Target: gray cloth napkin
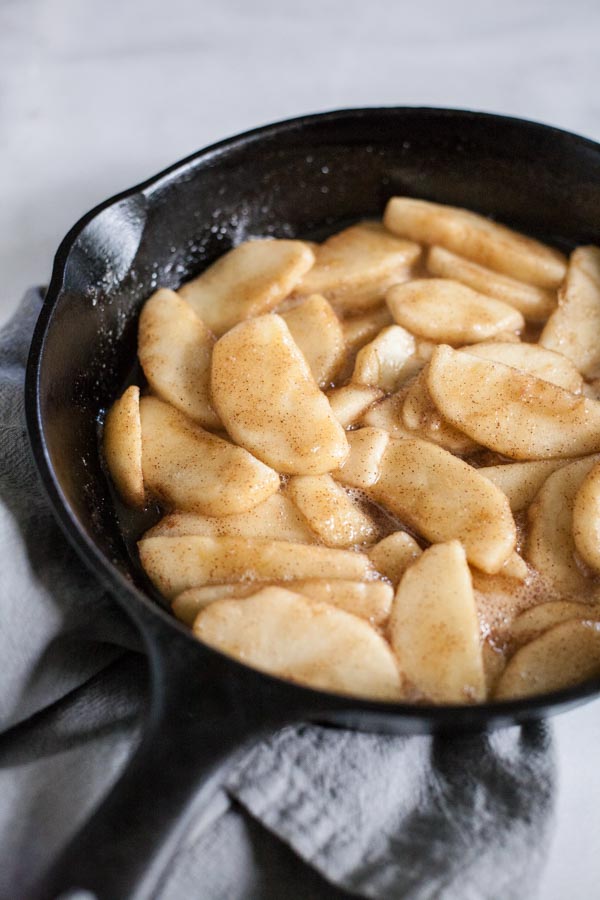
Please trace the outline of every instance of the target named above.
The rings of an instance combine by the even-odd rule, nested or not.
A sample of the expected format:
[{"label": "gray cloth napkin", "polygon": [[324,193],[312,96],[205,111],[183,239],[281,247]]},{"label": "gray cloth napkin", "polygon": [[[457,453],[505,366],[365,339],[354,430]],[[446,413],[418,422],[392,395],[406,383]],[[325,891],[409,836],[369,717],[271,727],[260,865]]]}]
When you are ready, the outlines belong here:
[{"label": "gray cloth napkin", "polygon": [[[544,725],[508,729],[489,736],[395,738],[304,725],[285,729],[250,750],[229,774],[207,813],[189,828],[158,888],[157,900],[210,900],[363,897],[464,900],[532,898],[550,837],[555,777],[551,739]],[[22,400],[25,358],[41,299],[39,291],[30,291],[0,338],[0,548],[2,592],[0,620],[0,728],[0,897],[19,900],[90,812],[91,808],[115,781],[139,737],[138,715],[145,698],[145,662],[129,623],[83,567],[55,525],[37,481],[25,431]]]}]

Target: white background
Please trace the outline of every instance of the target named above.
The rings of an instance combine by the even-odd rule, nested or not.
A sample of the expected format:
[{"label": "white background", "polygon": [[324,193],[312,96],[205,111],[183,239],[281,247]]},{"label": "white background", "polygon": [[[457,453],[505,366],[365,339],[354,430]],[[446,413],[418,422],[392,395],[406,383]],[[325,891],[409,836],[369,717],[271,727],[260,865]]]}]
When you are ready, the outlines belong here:
[{"label": "white background", "polygon": [[[9,314],[27,285],[48,280],[54,250],[69,227],[91,206],[216,139],[276,119],[335,107],[392,104],[453,106],[507,113],[541,120],[600,139],[600,4],[595,0],[409,0],[321,0],[317,3],[280,0],[212,0],[0,0],[0,321]],[[600,762],[600,705],[595,703],[555,720],[559,788],[555,835],[540,894],[544,900],[586,900],[600,896]]]}]

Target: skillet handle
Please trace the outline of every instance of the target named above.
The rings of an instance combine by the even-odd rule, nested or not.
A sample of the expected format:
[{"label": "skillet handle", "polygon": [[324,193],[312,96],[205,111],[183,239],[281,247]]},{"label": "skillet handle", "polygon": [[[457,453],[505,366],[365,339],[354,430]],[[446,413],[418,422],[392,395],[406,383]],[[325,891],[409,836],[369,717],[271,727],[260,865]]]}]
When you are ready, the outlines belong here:
[{"label": "skillet handle", "polygon": [[76,890],[87,890],[86,900],[144,900],[155,896],[159,881],[192,814],[211,799],[223,777],[223,765],[231,764],[242,749],[258,739],[262,733],[302,718],[293,690],[241,667],[173,632],[164,637],[164,630],[153,624],[154,636],[148,636],[148,622],[145,626],[151,665],[151,695],[145,730],[140,744],[117,783],[42,880],[32,897],[36,900],[56,900],[76,896]]}]

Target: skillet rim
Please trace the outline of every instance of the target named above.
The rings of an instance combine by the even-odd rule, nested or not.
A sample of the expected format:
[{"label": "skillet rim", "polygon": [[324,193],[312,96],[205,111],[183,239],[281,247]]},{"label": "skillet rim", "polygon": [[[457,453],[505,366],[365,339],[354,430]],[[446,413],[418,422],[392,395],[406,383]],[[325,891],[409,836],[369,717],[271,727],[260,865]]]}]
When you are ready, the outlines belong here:
[{"label": "skillet rim", "polygon": [[123,200],[139,195],[150,196],[168,182],[184,174],[191,166],[207,164],[230,151],[285,132],[302,129],[315,123],[334,123],[349,118],[424,116],[486,121],[490,124],[511,125],[565,139],[600,155],[600,144],[584,136],[532,120],[486,112],[453,108],[418,106],[376,106],[339,109],[302,115],[266,124],[218,141],[187,156],[137,184],[108,198],[83,215],[65,235],[55,254],[51,277],[35,326],[27,360],[24,395],[27,430],[35,464],[54,515],[67,538],[87,566],[129,616],[133,617],[148,642],[148,625],[142,614],[148,612],[165,631],[161,638],[167,639],[166,628],[172,629],[171,635],[183,635],[189,648],[195,647],[228,664],[232,674],[247,678],[249,674],[269,686],[284,685],[306,701],[306,708],[344,713],[363,712],[421,721],[425,725],[478,729],[494,723],[513,724],[554,714],[597,697],[600,693],[600,677],[562,690],[518,700],[490,701],[479,704],[414,704],[372,700],[314,689],[251,667],[197,640],[187,628],[124,576],[82,528],[62,491],[48,451],[40,405],[40,379],[44,364],[44,351],[54,312],[63,288],[65,271],[73,246],[83,230],[96,216]]}]

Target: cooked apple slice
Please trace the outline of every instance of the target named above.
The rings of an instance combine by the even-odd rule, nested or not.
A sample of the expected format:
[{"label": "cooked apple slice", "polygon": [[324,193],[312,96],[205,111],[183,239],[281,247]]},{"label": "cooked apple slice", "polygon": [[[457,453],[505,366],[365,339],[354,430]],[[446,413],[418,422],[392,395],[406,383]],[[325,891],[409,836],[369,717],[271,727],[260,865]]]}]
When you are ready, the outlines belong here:
[{"label": "cooked apple slice", "polygon": [[520,556],[515,550],[508,559],[500,571],[498,575],[509,578],[522,582],[526,580],[529,574],[528,566],[521,556]]},{"label": "cooked apple slice", "polygon": [[220,599],[201,612],[194,623],[194,633],[199,639],[247,664],[272,674],[322,690],[379,700],[399,700],[402,694],[399,670],[388,644],[368,622],[325,603],[321,603],[278,587],[270,587],[242,600]]},{"label": "cooked apple slice", "polygon": [[563,459],[550,459],[506,464],[479,468],[478,472],[491,481],[507,496],[512,511],[517,512],[527,508],[534,499],[546,480],[554,472],[568,463]]},{"label": "cooked apple slice", "polygon": [[579,456],[600,450],[600,403],[569,392],[553,384],[500,363],[478,358],[466,352],[458,352],[443,344],[435,350],[429,366],[428,388],[435,404],[446,419],[477,442],[508,457],[519,459],[536,459]]},{"label": "cooked apple slice", "polygon": [[348,445],[344,430],[334,416],[326,396],[319,390],[306,361],[292,337],[286,324],[280,316],[272,314],[245,321],[236,326],[218,341],[213,352],[211,383],[213,401],[217,411],[228,432],[237,443],[280,472],[291,474],[322,474],[338,467],[348,455]]},{"label": "cooked apple slice", "polygon": [[570,620],[556,625],[531,642],[519,649],[511,659],[500,679],[495,695],[496,700],[520,699],[570,687],[600,675],[600,622]]},{"label": "cooked apple slice", "polygon": [[144,537],[197,535],[202,536],[223,536],[286,540],[304,543],[316,543],[316,537],[292,501],[282,493],[275,493],[264,501],[250,510],[236,515],[216,516],[205,516],[187,512],[176,511],[165,516],[152,528],[145,533]]},{"label": "cooked apple slice", "polygon": [[445,449],[458,455],[465,456],[477,450],[478,445],[467,436],[444,420],[431,398],[427,385],[428,371],[426,366],[413,381],[408,388],[402,405],[401,416],[402,424],[417,437],[434,442]]},{"label": "cooked apple slice", "polygon": [[[363,582],[340,579],[327,580],[319,579],[290,581],[285,583],[286,589],[314,600],[331,604],[369,621],[374,625],[381,625],[388,619],[393,597],[393,588],[384,581]],[[254,584],[237,583],[235,584],[209,585],[185,591],[174,600],[172,609],[177,618],[191,626],[198,613],[212,602],[226,597],[242,598],[256,592],[262,586]]]},{"label": "cooked apple slice", "polygon": [[585,575],[575,556],[576,547],[572,530],[574,501],[583,481],[599,460],[598,455],[573,462],[560,468],[548,477],[528,511],[530,529],[525,558],[559,591],[564,594],[590,597],[597,592],[593,581]]},{"label": "cooked apple slice", "polygon": [[510,637],[513,642],[520,645],[527,643],[539,637],[542,633],[563,622],[571,620],[596,621],[600,620],[600,607],[583,603],[566,601],[553,601],[539,604],[526,610],[516,617],[510,628]]},{"label": "cooked apple slice", "polygon": [[318,476],[296,476],[291,478],[287,486],[287,493],[304,517],[310,527],[327,546],[349,547],[361,544],[374,542],[378,535],[377,527],[371,518],[363,512],[342,487],[330,475],[326,474]]},{"label": "cooked apple slice", "polygon": [[386,295],[386,300],[395,321],[411,332],[431,341],[460,345],[473,343],[495,337],[505,331],[520,332],[524,327],[524,318],[514,307],[486,295],[478,293],[460,282],[444,279],[417,279],[392,287]]},{"label": "cooked apple slice", "polygon": [[391,436],[399,439],[414,436],[404,425],[402,419],[402,410],[407,394],[407,388],[403,387],[397,392],[372,405],[360,420],[359,424],[387,432]]},{"label": "cooked apple slice", "polygon": [[349,486],[363,490],[372,487],[379,478],[381,461],[389,439],[389,434],[384,430],[366,427],[348,433],[348,441],[350,449],[350,453],[343,465],[332,473],[333,477],[338,481]]},{"label": "cooked apple slice", "polygon": [[525,319],[534,322],[544,322],[556,307],[557,298],[555,291],[522,282],[498,273],[459,256],[441,247],[434,246],[430,248],[427,259],[427,268],[432,275],[461,282],[476,291],[490,296],[509,304],[521,312]]},{"label": "cooked apple slice", "polygon": [[416,349],[414,337],[403,328],[397,325],[392,325],[385,329],[372,341],[360,350],[356,358],[352,379],[353,383],[375,387],[387,392],[396,390],[406,376],[407,363],[414,354]]},{"label": "cooked apple slice", "polygon": [[345,356],[345,341],[340,323],[332,307],[324,297],[316,294],[281,315],[288,327],[293,338],[303,354],[315,380],[320,387],[330,386],[334,376],[343,363]]},{"label": "cooked apple slice", "polygon": [[266,239],[247,241],[226,253],[195,279],[183,285],[177,293],[189,303],[208,328],[219,336],[242,320],[267,312],[272,309],[292,291],[314,262],[314,252],[302,241]]},{"label": "cooked apple slice", "polygon": [[457,540],[429,547],[406,571],[395,594],[389,625],[390,640],[404,674],[419,694],[436,703],[461,703],[485,700],[486,692],[480,633],[471,578],[463,547]]},{"label": "cooked apple slice", "polygon": [[397,531],[384,538],[376,544],[368,551],[368,555],[375,568],[396,587],[407,568],[421,555],[422,551],[418,544],[407,532]]},{"label": "cooked apple slice", "polygon": [[331,390],[327,395],[334,415],[343,427],[347,428],[355,424],[360,417],[378,400],[382,397],[383,393],[380,389],[363,385],[350,384],[345,386]]},{"label": "cooked apple slice", "polygon": [[142,461],[144,481],[148,490],[162,500],[181,510],[193,511],[212,516],[231,515],[244,512],[256,506],[278,491],[280,484],[279,475],[243,449],[203,429],[174,408],[154,397],[144,397],[140,404],[142,439]]},{"label": "cooked apple slice", "polygon": [[393,324],[393,319],[387,305],[383,302],[379,307],[369,310],[367,314],[357,315],[350,318],[343,319],[341,325],[348,354],[356,353],[359,349],[372,340],[387,326]]},{"label": "cooked apple slice", "polygon": [[312,578],[339,578],[355,580],[371,580],[374,571],[368,557],[362,553],[294,542],[233,537],[205,537],[192,535],[179,537],[160,536],[141,539],[138,546],[142,566],[159,591],[170,599],[191,587],[222,582],[247,581],[263,582],[301,580]]},{"label": "cooked apple slice", "polygon": [[600,464],[596,463],[585,477],[575,496],[573,507],[573,538],[578,552],[584,561],[596,572],[600,572]]},{"label": "cooked apple slice", "polygon": [[142,462],[142,432],[140,418],[140,388],[132,384],[114,403],[106,416],[103,434],[103,448],[104,456],[114,483],[123,501],[130,506],[143,506],[145,498]]},{"label": "cooked apple slice", "polygon": [[549,318],[540,338],[540,344],[569,358],[582,374],[591,379],[600,376],[600,346],[596,336],[600,331],[600,248],[593,246],[584,246],[576,249],[571,255],[565,283],[559,294],[559,305]]},{"label": "cooked apple slice", "polygon": [[563,280],[566,270],[566,259],[560,252],[526,236],[465,209],[404,197],[395,197],[388,202],[384,216],[384,223],[394,234],[419,242],[438,245],[470,260],[515,279],[546,288],[557,288]]},{"label": "cooked apple slice", "polygon": [[173,291],[160,289],[145,303],[140,316],[138,334],[138,358],[152,391],[161,399],[166,401],[206,428],[215,429],[221,428],[219,419],[211,405],[209,393],[210,365],[215,338],[189,305]]},{"label": "cooked apple slice", "polygon": [[333,235],[317,248],[315,265],[304,277],[296,289],[296,294],[307,295],[314,293],[321,294],[345,311],[358,311],[373,305],[383,298],[388,287],[409,277],[410,267],[420,256],[422,250],[417,244],[399,239],[387,231],[379,222],[362,222]]},{"label": "cooked apple slice", "polygon": [[536,344],[525,343],[499,342],[495,341],[468,346],[461,351],[481,358],[499,362],[530,374],[563,388],[573,393],[581,393],[583,385],[583,380],[580,374],[570,361],[560,354],[546,349]]},{"label": "cooked apple slice", "polygon": [[374,499],[431,542],[442,542],[457,539],[463,543],[469,562],[486,572],[493,574],[500,570],[515,548],[516,528],[507,499],[501,491],[469,465],[436,445],[416,439],[390,439],[382,457],[379,469],[379,479],[368,489]]}]

